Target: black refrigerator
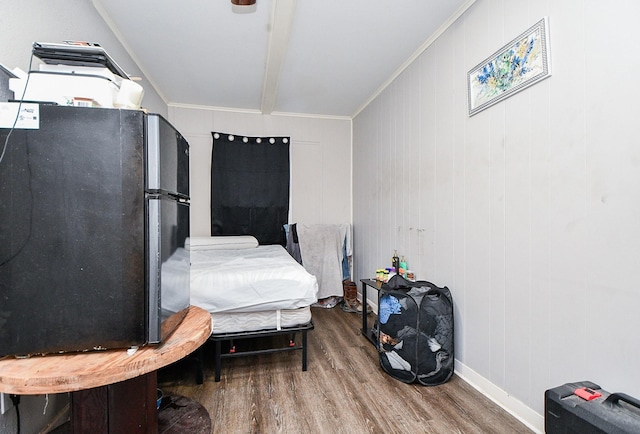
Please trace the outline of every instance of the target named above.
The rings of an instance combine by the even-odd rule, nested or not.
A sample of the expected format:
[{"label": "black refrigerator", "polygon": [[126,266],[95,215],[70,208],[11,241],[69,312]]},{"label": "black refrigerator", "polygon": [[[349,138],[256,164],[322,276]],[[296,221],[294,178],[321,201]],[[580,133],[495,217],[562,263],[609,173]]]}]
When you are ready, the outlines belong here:
[{"label": "black refrigerator", "polygon": [[162,116],[135,110],[88,108],[40,105],[37,129],[0,129],[0,150],[7,144],[0,165],[0,355],[23,355],[133,347],[161,342],[182,320],[189,305],[189,255],[184,245],[189,233],[189,144]]}]

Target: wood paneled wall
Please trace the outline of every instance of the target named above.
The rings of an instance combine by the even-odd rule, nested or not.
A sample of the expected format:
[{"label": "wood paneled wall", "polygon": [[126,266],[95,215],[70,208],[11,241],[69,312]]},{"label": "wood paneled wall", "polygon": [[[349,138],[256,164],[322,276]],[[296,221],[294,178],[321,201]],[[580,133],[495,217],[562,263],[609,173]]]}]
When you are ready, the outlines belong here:
[{"label": "wood paneled wall", "polygon": [[[629,48],[639,45],[640,34],[633,31],[640,6],[631,0],[611,3],[574,0],[479,0],[355,118],[353,128],[355,277],[372,277],[376,268],[388,265],[395,248],[420,278],[451,287],[456,306],[456,354],[461,369],[530,409],[533,425],[542,426],[544,390],[570,381],[591,380],[608,390],[640,396],[640,376],[636,374],[640,351],[636,334],[640,327],[640,152],[637,136],[639,83],[636,77],[637,62],[628,62]],[[553,76],[474,116],[468,118],[466,72],[545,15],[549,17]]]}]

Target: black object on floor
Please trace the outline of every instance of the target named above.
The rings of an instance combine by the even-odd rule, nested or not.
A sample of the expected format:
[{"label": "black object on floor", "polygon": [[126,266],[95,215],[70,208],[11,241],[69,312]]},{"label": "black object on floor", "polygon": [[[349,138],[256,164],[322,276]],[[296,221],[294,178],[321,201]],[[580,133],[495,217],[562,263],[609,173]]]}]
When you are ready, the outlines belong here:
[{"label": "black object on floor", "polygon": [[569,383],[545,391],[545,432],[549,434],[567,433],[640,433],[640,400],[622,393],[610,393],[602,389],[598,385],[588,381]]},{"label": "black object on floor", "polygon": [[158,430],[159,434],[181,434],[185,433],[196,434],[208,434],[212,432],[211,419],[206,409],[199,403],[193,400],[180,395],[169,395],[163,397],[160,406],[158,413]]}]

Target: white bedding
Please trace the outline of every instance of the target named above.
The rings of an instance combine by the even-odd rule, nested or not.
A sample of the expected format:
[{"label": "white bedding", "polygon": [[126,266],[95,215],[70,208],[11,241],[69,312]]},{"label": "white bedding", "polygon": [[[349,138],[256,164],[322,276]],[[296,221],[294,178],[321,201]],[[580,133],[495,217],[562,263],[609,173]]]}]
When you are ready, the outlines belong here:
[{"label": "white bedding", "polygon": [[212,313],[221,312],[253,312],[284,309],[295,309],[311,305],[317,301],[318,284],[316,278],[295,261],[283,247],[278,245],[266,245],[250,249],[228,250],[191,250],[191,304],[202,308]]},{"label": "white bedding", "polygon": [[307,324],[311,319],[311,310],[309,306],[293,310],[283,310],[252,312],[220,312],[212,314],[212,321],[213,325],[212,330],[212,334],[241,332],[272,329],[279,330],[284,327],[292,327]]}]

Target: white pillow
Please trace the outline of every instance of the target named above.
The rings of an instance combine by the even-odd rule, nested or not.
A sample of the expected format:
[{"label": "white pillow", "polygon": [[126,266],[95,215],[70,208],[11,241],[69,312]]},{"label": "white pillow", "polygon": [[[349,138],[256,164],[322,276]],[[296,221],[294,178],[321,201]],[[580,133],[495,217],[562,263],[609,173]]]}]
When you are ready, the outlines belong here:
[{"label": "white pillow", "polygon": [[245,235],[241,236],[211,236],[207,237],[203,236],[199,237],[191,237],[186,240],[185,244],[185,248],[189,250],[214,250],[245,249],[256,248],[259,244],[256,238],[250,235]]}]

